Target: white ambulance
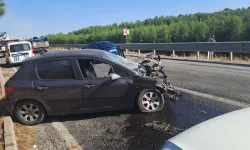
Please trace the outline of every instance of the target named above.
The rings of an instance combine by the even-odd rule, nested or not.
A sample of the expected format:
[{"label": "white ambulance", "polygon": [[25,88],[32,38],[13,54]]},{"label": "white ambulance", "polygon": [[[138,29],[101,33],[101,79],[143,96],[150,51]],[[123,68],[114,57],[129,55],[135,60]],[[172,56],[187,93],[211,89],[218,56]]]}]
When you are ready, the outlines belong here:
[{"label": "white ambulance", "polygon": [[28,41],[10,40],[8,40],[6,44],[6,48],[5,55],[6,63],[7,65],[18,64],[22,62],[26,58],[34,56],[34,51],[32,46],[30,42]]}]

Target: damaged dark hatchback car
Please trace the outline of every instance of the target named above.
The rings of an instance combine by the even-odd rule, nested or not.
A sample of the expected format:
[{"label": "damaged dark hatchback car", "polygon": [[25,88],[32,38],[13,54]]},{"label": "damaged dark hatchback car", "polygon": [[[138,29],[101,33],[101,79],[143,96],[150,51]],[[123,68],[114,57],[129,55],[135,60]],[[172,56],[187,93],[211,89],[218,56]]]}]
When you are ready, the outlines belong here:
[{"label": "damaged dark hatchback car", "polygon": [[86,50],[78,50],[51,52],[44,53],[38,56],[31,57],[24,60],[20,68],[5,84],[5,96],[3,99],[4,106],[9,114],[17,119],[18,122],[27,125],[33,125],[41,123],[47,114],[49,116],[60,115],[75,114],[97,112],[137,108],[142,112],[153,112],[162,110],[166,99],[166,91],[156,86],[161,84],[161,80],[145,76],[146,69],[139,64],[123,57],[105,51],[95,50]]}]

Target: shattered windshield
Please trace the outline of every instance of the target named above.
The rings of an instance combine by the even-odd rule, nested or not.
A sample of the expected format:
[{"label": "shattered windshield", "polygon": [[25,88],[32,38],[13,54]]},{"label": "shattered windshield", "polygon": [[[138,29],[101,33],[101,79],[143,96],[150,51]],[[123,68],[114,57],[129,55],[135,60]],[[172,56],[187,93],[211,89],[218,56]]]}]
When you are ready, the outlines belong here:
[{"label": "shattered windshield", "polygon": [[137,74],[144,75],[146,71],[144,67],[140,65],[140,64],[133,61],[125,58],[118,55],[117,55],[110,53],[109,54],[108,52],[104,54],[103,58],[109,61],[113,62],[122,66],[128,69],[133,71]]}]

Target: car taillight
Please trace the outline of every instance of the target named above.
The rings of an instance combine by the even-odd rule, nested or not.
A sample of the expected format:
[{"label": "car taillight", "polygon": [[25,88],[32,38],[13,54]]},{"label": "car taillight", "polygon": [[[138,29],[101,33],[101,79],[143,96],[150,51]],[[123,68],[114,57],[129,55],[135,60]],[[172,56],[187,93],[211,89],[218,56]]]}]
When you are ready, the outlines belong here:
[{"label": "car taillight", "polygon": [[32,43],[31,45],[31,51],[33,55],[34,53],[34,47]]},{"label": "car taillight", "polygon": [[10,50],[8,48],[7,55],[9,58],[10,56]]},{"label": "car taillight", "polygon": [[15,88],[13,87],[5,87],[5,94],[6,96],[9,95],[14,92]]}]

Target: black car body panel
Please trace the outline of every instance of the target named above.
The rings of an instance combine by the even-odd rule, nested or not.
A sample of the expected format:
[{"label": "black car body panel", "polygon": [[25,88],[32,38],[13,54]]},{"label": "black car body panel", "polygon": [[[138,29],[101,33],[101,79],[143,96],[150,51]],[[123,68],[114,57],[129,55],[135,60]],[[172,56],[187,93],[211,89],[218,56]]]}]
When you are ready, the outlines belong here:
[{"label": "black car body panel", "polygon": [[[13,114],[13,109],[16,103],[22,100],[34,100],[39,102],[45,109],[48,115],[60,115],[84,113],[96,112],[112,110],[130,109],[133,108],[139,92],[145,89],[151,89],[156,90],[156,86],[157,80],[152,78],[139,76],[130,70],[112,62],[103,59],[103,55],[109,52],[96,50],[86,51],[73,50],[69,51],[48,52],[41,55],[28,58],[24,60],[22,66],[15,75],[6,82],[5,87],[6,88],[14,87],[12,92],[8,93],[4,99],[3,102],[9,114]],[[91,59],[96,60],[102,60],[126,73],[127,77],[122,77],[116,80],[111,80],[110,77],[96,78],[87,79],[83,77],[82,72],[77,60],[80,59]],[[74,79],[41,79],[38,74],[38,67],[40,63],[60,61],[62,60],[68,60],[72,68]],[[50,64],[45,66],[50,67]],[[95,85],[92,88],[91,85]]]}]

